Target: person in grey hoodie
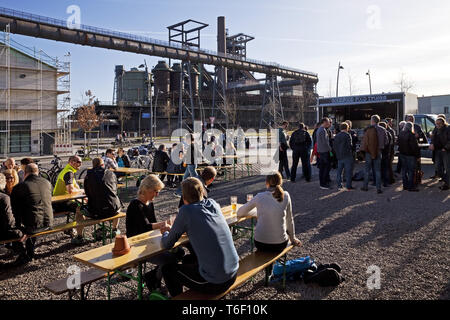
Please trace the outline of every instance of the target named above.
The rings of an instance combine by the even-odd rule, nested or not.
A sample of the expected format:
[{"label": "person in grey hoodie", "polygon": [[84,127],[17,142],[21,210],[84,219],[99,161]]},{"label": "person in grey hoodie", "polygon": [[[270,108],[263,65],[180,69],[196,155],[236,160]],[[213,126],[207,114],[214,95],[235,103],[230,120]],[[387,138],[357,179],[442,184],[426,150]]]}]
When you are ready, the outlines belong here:
[{"label": "person in grey hoodie", "polygon": [[161,242],[162,247],[166,249],[172,248],[182,235],[186,232],[197,257],[197,261],[181,264],[173,263],[163,265],[162,270],[165,283],[170,295],[174,297],[183,292],[183,286],[202,292],[211,293],[221,292],[229,288],[235,281],[239,265],[239,257],[235,248],[230,230],[218,204],[213,199],[204,199],[204,190],[202,182],[197,178],[190,177],[182,182],[182,190],[184,205],[179,209],[179,213],[171,226],[161,228],[162,237]]},{"label": "person in grey hoodie", "polygon": [[354,162],[352,144],[352,138],[348,131],[349,131],[349,126],[346,122],[340,123],[340,132],[336,136],[333,143],[334,150],[338,159],[337,178],[336,180],[338,188],[341,189],[342,187],[342,172],[345,167],[346,187],[347,190],[353,190],[352,184],[353,168]]}]

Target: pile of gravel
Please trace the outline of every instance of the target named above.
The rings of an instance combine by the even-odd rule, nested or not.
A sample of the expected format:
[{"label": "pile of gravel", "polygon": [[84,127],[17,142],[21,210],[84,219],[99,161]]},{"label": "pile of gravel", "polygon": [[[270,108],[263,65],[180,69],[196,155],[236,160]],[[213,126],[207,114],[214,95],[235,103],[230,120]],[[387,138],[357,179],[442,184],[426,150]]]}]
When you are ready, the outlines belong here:
[{"label": "pile of gravel", "polygon": [[[337,287],[323,288],[316,285],[306,285],[301,281],[289,281],[285,291],[278,282],[264,288],[264,272],[260,273],[238,289],[227,295],[225,299],[253,300],[358,299],[450,299],[450,193],[440,191],[436,180],[425,179],[418,193],[402,191],[400,180],[390,188],[383,188],[384,194],[377,195],[374,187],[370,187],[368,192],[360,191],[361,182],[354,182],[355,191],[321,190],[318,182],[317,171],[314,167],[313,181],[308,183],[298,178],[296,183],[285,182],[283,186],[291,195],[297,237],[302,241],[303,246],[292,250],[288,255],[288,260],[309,255],[319,263],[337,262],[341,267],[345,281]],[[73,255],[100,246],[102,242],[92,242],[81,246],[71,245],[69,235],[60,233],[38,239],[36,250],[36,258],[28,265],[8,270],[0,270],[0,299],[67,299],[67,295],[55,296],[43,288],[46,283],[68,276],[67,268],[73,264],[85,271],[89,268],[74,260]],[[236,195],[240,203],[245,202],[247,193],[255,194],[264,190],[264,176],[244,177],[239,176],[239,180],[226,182],[219,180],[212,185],[210,196],[222,205],[228,205],[230,195]],[[177,210],[179,198],[173,196],[174,189],[165,188],[154,202],[158,220],[166,219]],[[122,300],[137,299],[136,293],[118,283],[112,286],[111,298]],[[92,283],[88,299],[105,300],[107,295],[106,279]],[[380,270],[380,288],[370,290],[367,285],[369,277],[374,275],[367,270],[372,266]],[[241,258],[250,252],[249,239],[237,239],[235,245]],[[126,207],[136,191],[134,187],[120,193]],[[0,257],[1,264],[12,261],[16,258],[4,250]],[[425,177],[431,176],[434,169],[431,165],[424,165]],[[118,227],[125,233],[125,219],[122,219]],[[134,281],[121,282],[136,287]],[[55,223],[64,222],[64,218],[58,218]],[[92,227],[88,227],[88,234],[92,233]],[[336,172],[332,171],[332,180]]]}]

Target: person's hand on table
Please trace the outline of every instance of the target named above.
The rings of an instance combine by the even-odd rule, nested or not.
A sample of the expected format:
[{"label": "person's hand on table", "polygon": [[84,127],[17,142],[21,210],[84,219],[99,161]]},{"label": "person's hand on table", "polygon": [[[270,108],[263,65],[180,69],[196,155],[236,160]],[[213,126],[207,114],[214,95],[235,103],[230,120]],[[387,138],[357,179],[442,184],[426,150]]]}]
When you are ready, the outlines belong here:
[{"label": "person's hand on table", "polygon": [[292,242],[293,245],[298,247],[302,246],[302,242],[298,239],[295,237],[294,238]]},{"label": "person's hand on table", "polygon": [[28,239],[28,235],[26,234],[24,234],[20,239],[19,241],[22,242],[26,241]]},{"label": "person's hand on table", "polygon": [[166,225],[158,230],[162,231],[161,232],[161,234],[164,234],[164,232],[169,231],[170,231],[170,230],[172,227],[168,225]]}]

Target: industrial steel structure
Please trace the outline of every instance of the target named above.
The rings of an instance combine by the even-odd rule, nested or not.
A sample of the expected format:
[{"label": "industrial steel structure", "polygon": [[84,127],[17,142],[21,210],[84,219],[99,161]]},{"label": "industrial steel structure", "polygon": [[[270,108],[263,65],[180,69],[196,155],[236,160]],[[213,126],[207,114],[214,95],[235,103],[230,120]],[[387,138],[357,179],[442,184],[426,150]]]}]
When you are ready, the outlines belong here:
[{"label": "industrial steel structure", "polygon": [[[218,17],[217,23],[218,39],[217,53],[200,47],[200,31],[208,25],[191,19],[169,26],[169,42],[82,25],[75,29],[67,26],[66,21],[35,15],[4,8],[0,8],[0,28],[5,28],[8,24],[12,33],[77,44],[161,57],[169,59],[169,64],[160,61],[153,70],[154,82],[153,93],[150,87],[150,116],[155,119],[162,114],[168,117],[169,124],[174,105],[178,105],[178,125],[192,129],[194,120],[205,122],[207,116],[217,119],[216,124],[226,129],[230,122],[236,126],[236,118],[243,120],[238,113],[250,111],[258,114],[259,126],[263,127],[288,117],[282,105],[295,111],[301,108],[303,114],[304,107],[315,104],[318,77],[316,73],[295,69],[271,62],[265,62],[247,58],[247,45],[254,37],[241,33],[229,37],[225,25],[225,17]],[[116,69],[113,103],[126,100],[123,96],[118,96],[119,92],[124,93],[118,74],[124,71]],[[300,95],[291,94],[298,91],[292,89],[290,94],[284,94],[281,90],[283,86],[301,86]],[[252,73],[266,74],[264,79],[258,81]],[[215,66],[213,73],[206,70],[205,65]],[[240,108],[249,105],[250,100],[253,108]],[[162,107],[152,107],[153,101]],[[171,64],[173,59],[181,62]]]}]

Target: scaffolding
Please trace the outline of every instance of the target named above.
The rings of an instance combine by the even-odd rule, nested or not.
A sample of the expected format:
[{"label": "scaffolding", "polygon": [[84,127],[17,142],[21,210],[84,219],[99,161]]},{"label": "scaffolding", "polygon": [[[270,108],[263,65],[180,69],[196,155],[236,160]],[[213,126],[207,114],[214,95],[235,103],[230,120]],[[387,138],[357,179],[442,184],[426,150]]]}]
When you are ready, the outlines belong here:
[{"label": "scaffolding", "polygon": [[0,112],[7,115],[0,122],[0,147],[2,156],[6,158],[12,154],[49,154],[55,151],[72,153],[69,115],[70,111],[70,53],[62,61],[48,55],[44,51],[28,47],[13,40],[10,33],[9,25],[7,25],[0,44],[0,54],[1,58],[0,69],[5,75],[4,86],[0,86],[0,100]]}]

